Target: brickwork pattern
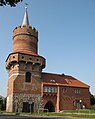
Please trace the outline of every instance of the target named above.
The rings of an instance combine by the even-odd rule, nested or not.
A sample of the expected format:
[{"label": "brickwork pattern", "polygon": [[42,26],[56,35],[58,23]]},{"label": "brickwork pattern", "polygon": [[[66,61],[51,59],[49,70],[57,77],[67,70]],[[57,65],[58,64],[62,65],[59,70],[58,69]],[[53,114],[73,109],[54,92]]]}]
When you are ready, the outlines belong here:
[{"label": "brickwork pattern", "polygon": [[83,102],[79,102],[82,104],[80,105],[85,105],[85,108],[90,108],[90,96],[89,89],[85,88],[78,88],[80,90],[80,93],[78,94],[75,93],[74,90],[77,89],[76,87],[65,87],[67,88],[67,92],[65,93],[62,92],[62,88],[64,87],[60,87],[60,110],[64,110],[77,109],[76,105],[75,104],[77,100],[80,101],[80,100]]},{"label": "brickwork pattern", "polygon": [[[9,98],[10,102],[8,100],[7,103],[7,109],[5,109],[9,112],[18,111],[22,111],[23,105],[24,100],[25,102],[25,97],[27,97],[26,100],[27,103],[30,97],[34,103],[34,111],[38,111],[38,109],[43,107],[43,103],[41,97],[41,74],[43,62],[44,58],[40,57],[32,56],[31,54],[31,59],[29,59],[30,57],[30,55],[27,55],[23,54],[17,55],[18,53],[15,54],[12,54],[12,56],[10,55],[7,61],[6,66],[8,70],[8,89],[7,93],[8,97],[6,98]],[[31,73],[31,80],[32,81],[28,82],[25,81],[26,77],[25,78],[26,74],[27,71]],[[13,95],[13,98],[9,96],[9,95]]]},{"label": "brickwork pattern", "polygon": [[[33,102],[34,104],[34,110],[35,112],[39,110],[39,108],[44,108],[47,103],[47,102],[51,101],[55,108],[55,111],[60,111],[66,109],[76,109],[75,101],[77,101],[81,100],[82,105],[85,105],[86,108],[90,108],[90,99],[89,86],[88,86],[77,80],[69,76],[62,75],[62,76],[54,74],[50,75],[44,75],[45,77],[43,77],[42,73],[42,69],[45,68],[45,58],[42,57],[38,55],[38,31],[30,26],[17,26],[13,31],[13,50],[11,54],[10,53],[6,61],[6,68],[8,71],[8,81],[7,100],[7,106],[6,111],[9,112],[17,111],[22,112],[23,108],[23,102],[27,102],[29,103]],[[56,93],[51,92],[47,92],[43,93],[43,88],[41,85],[42,81],[43,82],[49,87],[50,86],[54,86],[58,89]],[[30,82],[26,82],[26,72],[29,72],[31,75],[31,80]],[[78,94],[74,93],[75,88],[76,89],[76,85],[77,83],[77,87],[80,91],[80,93]],[[63,93],[62,87],[63,89],[65,85],[67,89],[66,94],[64,91]],[[66,76],[65,77],[65,78],[62,77]]]},{"label": "brickwork pattern", "polygon": [[20,27],[16,27],[13,32],[13,52],[17,52],[20,51],[18,52],[25,51],[29,51],[33,52],[37,54],[38,48],[38,32],[34,27],[33,29],[30,25],[29,27],[23,26],[24,27],[18,26]]}]

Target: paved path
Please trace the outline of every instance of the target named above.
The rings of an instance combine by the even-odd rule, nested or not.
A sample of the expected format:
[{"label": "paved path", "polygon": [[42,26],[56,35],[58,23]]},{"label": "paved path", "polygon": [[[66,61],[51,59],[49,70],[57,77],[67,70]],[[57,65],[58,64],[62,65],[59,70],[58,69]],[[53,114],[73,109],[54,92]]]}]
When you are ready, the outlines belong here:
[{"label": "paved path", "polygon": [[[50,116],[33,116],[33,115],[30,115],[28,116],[27,114],[26,116],[18,116],[18,115],[13,115],[12,114],[10,115],[10,114],[0,114],[0,119],[84,119],[84,118],[76,118],[76,117],[50,117]],[[87,119],[89,119],[88,117]],[[85,118],[86,119],[86,118]],[[91,118],[90,119],[91,119]],[[93,119],[93,118],[92,118]],[[95,119],[95,118],[94,119]]]}]

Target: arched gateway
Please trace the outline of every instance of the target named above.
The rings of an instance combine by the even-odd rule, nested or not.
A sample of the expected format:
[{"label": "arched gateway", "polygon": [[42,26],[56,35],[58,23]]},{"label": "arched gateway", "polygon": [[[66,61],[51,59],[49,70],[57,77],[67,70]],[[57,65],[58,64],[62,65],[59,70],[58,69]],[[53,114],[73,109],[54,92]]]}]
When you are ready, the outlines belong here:
[{"label": "arched gateway", "polygon": [[55,108],[52,102],[50,101],[49,101],[45,104],[44,109],[48,109],[49,112],[55,112]]}]

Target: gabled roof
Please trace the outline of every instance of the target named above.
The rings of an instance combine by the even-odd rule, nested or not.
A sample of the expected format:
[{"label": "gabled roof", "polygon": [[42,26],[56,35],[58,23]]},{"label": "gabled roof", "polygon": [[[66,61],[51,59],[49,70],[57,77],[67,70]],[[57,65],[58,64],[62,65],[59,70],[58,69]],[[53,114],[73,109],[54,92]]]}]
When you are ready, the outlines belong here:
[{"label": "gabled roof", "polygon": [[77,87],[89,88],[90,87],[86,84],[71,76],[66,75],[62,74],[58,74],[46,73],[42,73],[42,76],[43,84],[48,85],[55,85],[64,86]]}]

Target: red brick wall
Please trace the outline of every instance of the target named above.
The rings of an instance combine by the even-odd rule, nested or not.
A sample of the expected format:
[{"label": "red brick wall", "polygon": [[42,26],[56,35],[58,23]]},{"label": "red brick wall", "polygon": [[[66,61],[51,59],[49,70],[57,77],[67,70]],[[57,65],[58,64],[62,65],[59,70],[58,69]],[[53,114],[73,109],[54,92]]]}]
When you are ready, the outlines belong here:
[{"label": "red brick wall", "polygon": [[38,32],[34,27],[33,29],[30,25],[29,27],[23,26],[24,27],[18,26],[20,27],[16,27],[13,32],[13,52],[24,51],[24,50],[27,51],[31,51],[35,53],[39,52],[38,51]]},{"label": "red brick wall", "polygon": [[43,98],[43,107],[45,107],[46,103],[49,101],[51,101],[55,108],[55,112],[56,110],[56,108],[57,98],[55,93],[51,94],[53,93],[44,93]]},{"label": "red brick wall", "polygon": [[31,77],[31,82],[25,82],[25,75],[18,75],[17,79],[14,81],[14,90],[13,88],[14,93],[20,93],[33,94],[41,94],[41,83],[37,81],[40,80],[35,77]]},{"label": "red brick wall", "polygon": [[[76,106],[74,106],[74,101],[78,100],[82,100],[81,104],[82,102],[82,105],[85,105],[85,108],[90,108],[90,96],[89,89],[85,88],[79,88],[69,87],[65,87],[67,88],[67,92],[65,93],[62,92],[62,88],[64,87],[60,87],[60,110],[62,110],[67,109],[65,110],[72,109],[76,109]],[[74,91],[75,89],[79,89],[80,91],[79,95],[78,93],[77,95]]]},{"label": "red brick wall", "polygon": [[[82,109],[84,104],[85,106],[85,108],[90,108],[90,96],[89,89],[87,88],[83,88],[69,87],[65,87],[67,89],[66,93],[63,93],[63,90],[62,90],[64,87],[59,87],[59,111],[63,110],[67,110],[80,109],[78,108]],[[45,104],[49,101],[51,101],[53,104],[55,108],[55,112],[58,106],[57,103],[57,93],[53,94],[55,93],[49,92],[44,92],[43,95],[43,103],[45,107]],[[79,91],[78,95],[76,92],[75,94],[75,89],[78,89]],[[78,101],[79,105],[78,107],[76,103],[76,102]],[[52,87],[51,85],[50,87]],[[81,99],[81,103],[80,101]],[[48,85],[47,86],[48,88]]]}]

